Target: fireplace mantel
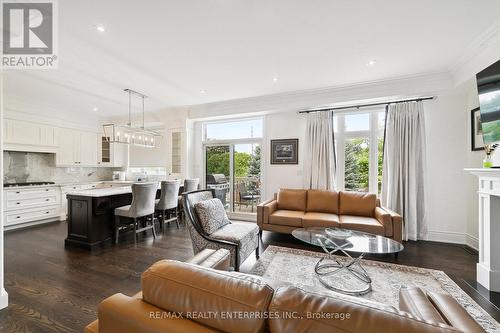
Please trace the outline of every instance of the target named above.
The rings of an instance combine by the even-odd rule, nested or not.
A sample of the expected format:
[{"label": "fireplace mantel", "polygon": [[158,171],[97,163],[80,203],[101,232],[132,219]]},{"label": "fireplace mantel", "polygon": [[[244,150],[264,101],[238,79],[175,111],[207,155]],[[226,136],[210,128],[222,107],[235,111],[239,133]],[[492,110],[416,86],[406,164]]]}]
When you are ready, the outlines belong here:
[{"label": "fireplace mantel", "polygon": [[490,168],[465,169],[464,170],[478,177],[479,185],[478,193],[479,201],[479,214],[478,218],[479,228],[478,232],[479,236],[479,261],[477,265],[477,282],[489,290],[492,291],[500,292],[500,190],[500,169]]}]

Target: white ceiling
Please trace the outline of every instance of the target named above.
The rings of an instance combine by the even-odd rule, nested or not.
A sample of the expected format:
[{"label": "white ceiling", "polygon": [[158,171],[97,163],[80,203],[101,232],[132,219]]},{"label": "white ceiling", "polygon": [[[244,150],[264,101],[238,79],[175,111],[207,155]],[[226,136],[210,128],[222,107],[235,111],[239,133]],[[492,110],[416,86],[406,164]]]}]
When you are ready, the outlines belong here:
[{"label": "white ceiling", "polygon": [[[378,80],[386,78],[451,70],[479,37],[500,19],[500,0],[471,0],[316,0],[310,1],[288,0],[150,0],[146,1],[116,0],[59,0],[59,69],[50,71],[10,71],[5,74],[5,105],[14,109],[28,103],[42,110],[55,110],[93,117],[108,117],[126,113],[127,98],[122,88],[134,88],[152,97],[146,103],[147,110],[157,110],[174,106],[193,105],[239,98]],[[102,34],[94,28],[101,23],[107,30]],[[366,66],[370,59],[378,60],[375,66]],[[91,110],[96,105],[99,109],[96,113]]]}]

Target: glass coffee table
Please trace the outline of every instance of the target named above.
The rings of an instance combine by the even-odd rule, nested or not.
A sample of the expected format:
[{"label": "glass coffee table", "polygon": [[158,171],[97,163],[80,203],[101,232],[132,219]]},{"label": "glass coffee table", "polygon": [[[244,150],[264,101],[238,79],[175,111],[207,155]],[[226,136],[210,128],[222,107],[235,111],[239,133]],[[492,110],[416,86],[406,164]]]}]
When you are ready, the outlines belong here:
[{"label": "glass coffee table", "polygon": [[[315,266],[315,272],[320,282],[327,288],[339,292],[351,295],[362,295],[371,291],[371,278],[361,264],[360,260],[367,254],[396,254],[405,248],[402,244],[389,238],[369,233],[339,228],[310,227],[312,228],[301,228],[293,230],[292,235],[296,238],[309,244],[322,247],[327,256],[320,259]],[[333,255],[337,252],[345,253],[345,258]],[[350,254],[358,254],[353,256]]]}]

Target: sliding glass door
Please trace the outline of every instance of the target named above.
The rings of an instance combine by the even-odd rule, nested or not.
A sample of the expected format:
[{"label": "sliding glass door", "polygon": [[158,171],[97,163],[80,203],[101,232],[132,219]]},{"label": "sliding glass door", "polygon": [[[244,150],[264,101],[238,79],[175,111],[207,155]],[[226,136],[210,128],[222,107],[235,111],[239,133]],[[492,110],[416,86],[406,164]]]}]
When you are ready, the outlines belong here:
[{"label": "sliding glass door", "polygon": [[247,144],[234,144],[233,165],[234,165],[232,182],[233,186],[233,212],[246,213],[255,213],[257,204],[260,203],[261,195],[260,169],[261,165],[261,150],[260,144],[251,143]]},{"label": "sliding glass door", "polygon": [[216,197],[219,198],[228,212],[230,211],[231,193],[230,188],[230,184],[232,164],[231,154],[232,148],[230,145],[210,145],[205,147],[205,183],[207,188],[214,189]]},{"label": "sliding glass door", "polygon": [[205,175],[206,187],[214,189],[216,193],[216,197],[220,199],[224,205],[228,213],[239,214],[256,214],[256,206],[260,203],[261,197],[261,148],[260,143],[254,142],[243,143],[217,144],[209,144],[205,145]]},{"label": "sliding glass door", "polygon": [[205,183],[206,187],[214,189],[218,198],[223,202],[228,213],[234,217],[243,219],[256,213],[256,208],[261,199],[261,145],[263,134],[263,120],[259,118],[251,118],[247,119],[237,119],[204,123],[202,127],[204,157]]}]

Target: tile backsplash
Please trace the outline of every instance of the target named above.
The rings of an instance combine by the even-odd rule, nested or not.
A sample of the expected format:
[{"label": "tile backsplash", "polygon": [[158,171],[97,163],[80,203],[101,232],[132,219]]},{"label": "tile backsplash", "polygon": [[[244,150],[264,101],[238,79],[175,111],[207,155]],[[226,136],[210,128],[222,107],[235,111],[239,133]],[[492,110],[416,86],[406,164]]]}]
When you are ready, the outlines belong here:
[{"label": "tile backsplash", "polygon": [[100,168],[70,167],[55,167],[55,154],[8,151],[4,151],[3,156],[4,178],[4,183],[46,181],[50,181],[58,183],[109,180],[112,178],[112,172],[116,169],[110,168]]}]

